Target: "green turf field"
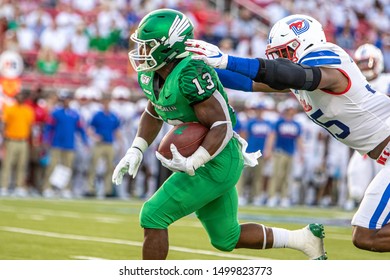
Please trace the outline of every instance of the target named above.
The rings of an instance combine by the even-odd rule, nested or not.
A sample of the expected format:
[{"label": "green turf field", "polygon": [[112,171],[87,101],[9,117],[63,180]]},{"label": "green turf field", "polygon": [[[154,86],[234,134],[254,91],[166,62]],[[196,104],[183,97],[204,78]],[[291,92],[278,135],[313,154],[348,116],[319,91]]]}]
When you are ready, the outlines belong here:
[{"label": "green turf field", "polygon": [[[138,215],[142,202],[137,200],[122,201],[116,200],[61,200],[21,199],[1,198],[0,203],[0,260],[60,260],[83,259],[136,260],[141,259],[141,249],[143,237],[143,232],[138,223]],[[299,207],[288,209],[272,209],[253,207],[241,207],[240,212],[240,222],[255,221],[270,226],[282,227],[290,229],[297,229],[311,222],[320,222],[325,225],[326,233],[325,243],[329,259],[334,260],[390,260],[390,253],[374,253],[360,250],[354,247],[351,241],[351,228],[349,223],[353,213],[332,209],[308,208]],[[192,215],[172,225],[169,232],[170,242],[170,251],[167,259],[196,259],[201,260],[224,259],[231,260],[262,259],[292,259],[296,260],[305,259],[304,254],[291,249],[253,250],[239,249],[230,253],[217,251],[209,243],[207,235],[196,218]]]}]

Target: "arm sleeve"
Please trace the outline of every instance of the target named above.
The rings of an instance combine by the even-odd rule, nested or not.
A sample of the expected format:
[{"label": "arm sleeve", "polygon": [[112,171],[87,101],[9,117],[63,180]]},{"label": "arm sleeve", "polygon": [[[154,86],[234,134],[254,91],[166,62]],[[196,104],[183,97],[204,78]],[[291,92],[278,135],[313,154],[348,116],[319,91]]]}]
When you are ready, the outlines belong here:
[{"label": "arm sleeve", "polygon": [[282,90],[290,88],[295,89],[312,91],[317,88],[321,80],[321,71],[319,67],[313,67],[297,63],[294,63],[287,59],[281,58],[271,60],[259,58],[254,59],[250,58],[244,58],[229,56],[227,69],[245,75],[254,81],[266,84],[272,88],[278,90]]},{"label": "arm sleeve", "polygon": [[215,69],[216,72],[223,86],[230,89],[238,90],[247,92],[251,92],[253,88],[252,85],[253,85],[253,81],[248,77],[243,75],[236,72],[228,71],[230,70]]}]

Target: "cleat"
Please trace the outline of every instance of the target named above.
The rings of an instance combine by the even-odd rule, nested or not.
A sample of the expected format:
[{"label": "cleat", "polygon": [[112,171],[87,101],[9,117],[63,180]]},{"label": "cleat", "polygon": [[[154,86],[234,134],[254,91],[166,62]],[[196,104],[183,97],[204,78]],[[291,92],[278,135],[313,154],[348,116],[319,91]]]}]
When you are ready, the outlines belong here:
[{"label": "cleat", "polygon": [[322,224],[313,223],[308,225],[304,228],[305,235],[306,240],[305,245],[303,251],[310,259],[315,260],[326,260],[328,259],[327,254],[325,250],[324,243],[323,239],[325,238],[325,234],[324,227]]}]

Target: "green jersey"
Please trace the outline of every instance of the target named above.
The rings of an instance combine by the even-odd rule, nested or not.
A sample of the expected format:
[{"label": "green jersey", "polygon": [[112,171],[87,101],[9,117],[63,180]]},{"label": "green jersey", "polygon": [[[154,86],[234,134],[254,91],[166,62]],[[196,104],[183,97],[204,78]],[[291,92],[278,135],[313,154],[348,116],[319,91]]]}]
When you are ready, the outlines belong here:
[{"label": "green jersey", "polygon": [[192,60],[190,56],[179,62],[166,79],[165,83],[160,88],[159,81],[159,76],[153,72],[139,72],[138,77],[138,81],[141,88],[146,96],[152,103],[157,113],[165,122],[174,125],[184,122],[197,122],[198,120],[192,106],[209,98],[217,90],[221,94],[228,105],[230,117],[234,127],[236,121],[236,117],[233,108],[228,103],[227,95],[214,69],[207,65],[202,61]]}]

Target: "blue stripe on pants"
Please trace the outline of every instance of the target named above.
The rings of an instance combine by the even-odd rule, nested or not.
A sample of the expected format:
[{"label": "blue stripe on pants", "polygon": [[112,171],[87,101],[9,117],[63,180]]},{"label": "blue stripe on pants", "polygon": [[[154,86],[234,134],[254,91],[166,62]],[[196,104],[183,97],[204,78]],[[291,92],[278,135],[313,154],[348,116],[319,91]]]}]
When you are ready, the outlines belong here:
[{"label": "blue stripe on pants", "polygon": [[[385,192],[384,192],[382,197],[369,223],[369,228],[372,229],[376,229],[376,226],[378,221],[390,198],[390,183],[386,188]],[[390,212],[389,214],[385,220],[385,224],[386,224],[390,217]]]}]

